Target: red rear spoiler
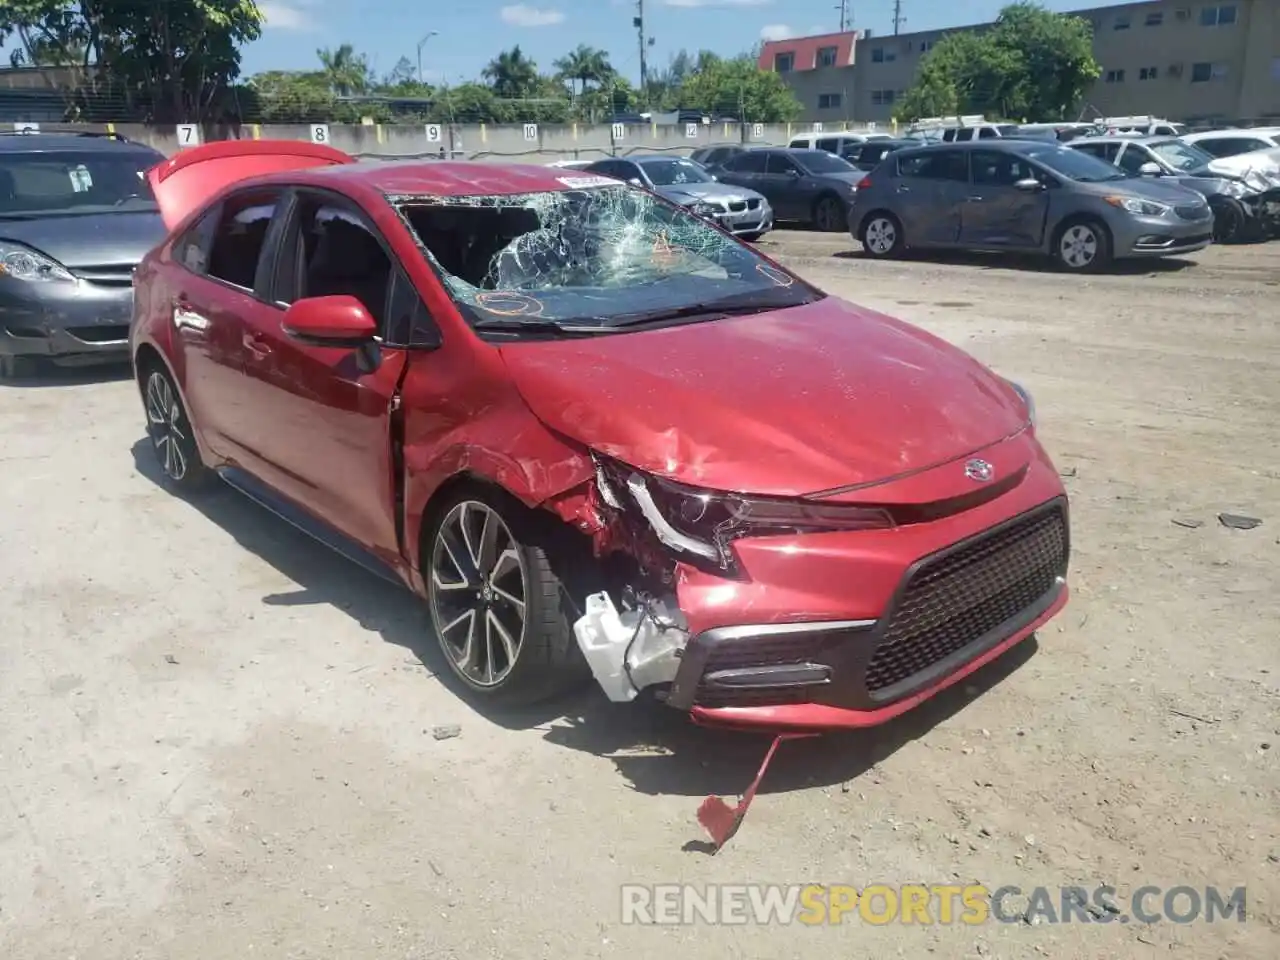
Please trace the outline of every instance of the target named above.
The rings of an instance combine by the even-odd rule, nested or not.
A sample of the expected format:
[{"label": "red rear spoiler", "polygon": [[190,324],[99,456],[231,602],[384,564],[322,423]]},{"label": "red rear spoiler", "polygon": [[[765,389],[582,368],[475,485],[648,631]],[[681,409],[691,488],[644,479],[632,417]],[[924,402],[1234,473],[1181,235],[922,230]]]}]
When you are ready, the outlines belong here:
[{"label": "red rear spoiler", "polygon": [[214,142],[183,150],[149,170],[147,175],[166,225],[171,230],[224,188],[240,181],[265,174],[313,167],[356,163],[355,158],[330,146],[303,141],[271,140],[229,140]]}]

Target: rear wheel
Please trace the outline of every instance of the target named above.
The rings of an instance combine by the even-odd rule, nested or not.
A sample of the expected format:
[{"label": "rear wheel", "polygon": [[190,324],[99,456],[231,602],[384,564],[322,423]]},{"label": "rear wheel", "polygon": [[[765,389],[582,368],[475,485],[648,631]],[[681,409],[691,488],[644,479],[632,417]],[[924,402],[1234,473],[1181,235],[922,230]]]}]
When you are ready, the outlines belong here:
[{"label": "rear wheel", "polygon": [[0,378],[13,380],[30,378],[36,375],[39,369],[36,359],[28,356],[0,356]]},{"label": "rear wheel", "polygon": [[859,239],[867,255],[877,258],[890,258],[900,255],[905,247],[905,243],[901,223],[890,213],[873,213],[866,218],[862,226]]},{"label": "rear wheel", "polygon": [[143,397],[147,420],[147,429],[157,461],[167,481],[180,490],[193,491],[207,484],[211,474],[201,459],[191,423],[176,387],[166,370],[157,364],[152,364],[146,371],[143,383]]},{"label": "rear wheel", "polygon": [[1062,267],[1072,272],[1081,273],[1096,272],[1102,269],[1111,261],[1112,255],[1110,235],[1101,224],[1091,220],[1079,220],[1068,223],[1061,228],[1056,236],[1053,250],[1055,258]]},{"label": "rear wheel", "polygon": [[572,617],[565,590],[553,564],[567,558],[552,555],[551,538],[538,534],[539,523],[522,507],[490,491],[462,490],[443,504],[425,542],[428,603],[436,637],[451,671],[471,693],[495,702],[526,704],[549,698],[578,683],[588,673],[572,631]]},{"label": "rear wheel", "polygon": [[813,215],[814,222],[818,229],[824,232],[842,232],[846,229],[844,205],[839,198],[833,195],[828,195],[820,198],[815,205]]}]

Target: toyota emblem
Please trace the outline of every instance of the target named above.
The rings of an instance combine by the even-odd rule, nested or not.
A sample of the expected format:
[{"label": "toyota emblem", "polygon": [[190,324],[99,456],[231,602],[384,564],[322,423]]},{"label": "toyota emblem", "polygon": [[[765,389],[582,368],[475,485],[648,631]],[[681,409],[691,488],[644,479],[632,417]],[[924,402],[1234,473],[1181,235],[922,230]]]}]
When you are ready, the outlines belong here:
[{"label": "toyota emblem", "polygon": [[976,482],[986,482],[992,479],[994,475],[994,467],[988,462],[981,459],[972,459],[967,462],[964,469],[966,477]]}]

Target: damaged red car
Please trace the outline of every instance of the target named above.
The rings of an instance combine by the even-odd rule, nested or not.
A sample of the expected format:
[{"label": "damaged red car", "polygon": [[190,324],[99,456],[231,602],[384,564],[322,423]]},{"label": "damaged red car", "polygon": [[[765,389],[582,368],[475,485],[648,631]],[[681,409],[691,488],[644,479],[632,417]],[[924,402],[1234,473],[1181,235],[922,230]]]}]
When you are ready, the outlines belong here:
[{"label": "damaged red car", "polygon": [[151,443],[169,485],[185,492],[217,477],[353,560],[422,596],[443,658],[464,687],[481,698],[535,701],[593,676],[612,700],[655,697],[705,723],[802,731],[874,725],[895,716],[993,659],[1043,625],[1067,602],[1068,508],[1062,482],[1037,439],[1029,394],[933,335],[825,293],[700,217],[641,188],[552,168],[453,162],[358,162],[335,150],[305,143],[257,141],[212,144],[182,152],[149,174],[171,234],[137,269],[131,349]]}]

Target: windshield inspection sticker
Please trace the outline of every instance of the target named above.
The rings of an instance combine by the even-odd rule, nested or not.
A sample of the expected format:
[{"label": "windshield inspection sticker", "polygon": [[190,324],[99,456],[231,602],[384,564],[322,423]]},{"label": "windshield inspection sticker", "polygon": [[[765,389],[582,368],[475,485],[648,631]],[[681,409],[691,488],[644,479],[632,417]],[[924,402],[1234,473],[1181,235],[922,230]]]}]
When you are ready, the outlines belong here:
[{"label": "windshield inspection sticker", "polygon": [[603,176],[570,176],[556,178],[559,182],[570,188],[577,189],[608,186],[616,185],[618,181],[612,178]]}]

